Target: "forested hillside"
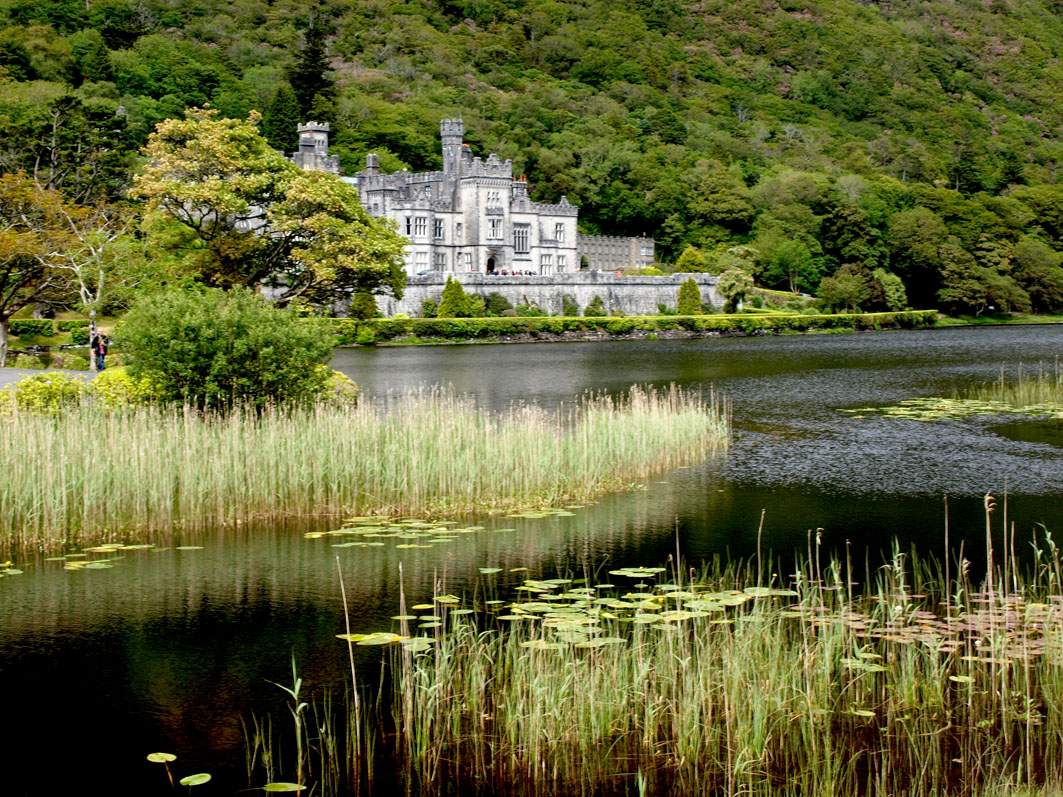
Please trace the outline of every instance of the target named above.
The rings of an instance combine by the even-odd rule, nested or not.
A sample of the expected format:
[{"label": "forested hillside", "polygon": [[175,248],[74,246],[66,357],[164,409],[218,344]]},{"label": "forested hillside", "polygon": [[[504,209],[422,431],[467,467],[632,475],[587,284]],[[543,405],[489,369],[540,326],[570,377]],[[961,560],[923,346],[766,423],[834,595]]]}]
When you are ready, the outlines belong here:
[{"label": "forested hillside", "polygon": [[1050,310],[1063,304],[1063,139],[1063,4],[1056,0],[914,0],[863,4],[849,0],[429,0],[336,0],[321,3],[189,0],[1,0],[0,5],[0,121],[5,171],[23,168],[80,203],[122,194],[137,151],[157,122],[206,103],[235,118],[259,109],[272,144],[291,151],[298,118],[328,120],[346,172],[357,171],[369,150],[380,152],[385,170],[439,168],[438,119],[460,115],[475,152],[498,151],[530,178],[534,197],[554,201],[562,194],[581,206],[581,224],[588,232],[655,235],[662,260],[715,271],[744,267],[763,285],[821,292],[833,305],[872,308],[899,303],[898,276],[912,306]]}]

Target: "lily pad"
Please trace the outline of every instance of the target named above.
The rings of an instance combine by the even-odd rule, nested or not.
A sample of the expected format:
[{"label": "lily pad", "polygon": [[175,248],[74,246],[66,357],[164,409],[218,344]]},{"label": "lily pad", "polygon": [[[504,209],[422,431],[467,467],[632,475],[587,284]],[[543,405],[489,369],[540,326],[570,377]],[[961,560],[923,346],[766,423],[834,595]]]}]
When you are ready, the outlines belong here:
[{"label": "lily pad", "polygon": [[261,787],[263,791],[270,792],[295,792],[303,790],[307,787],[299,784],[283,782],[275,782],[273,783],[269,783]]},{"label": "lily pad", "polygon": [[181,779],[179,783],[184,786],[192,786],[205,784],[211,780],[212,776],[208,773],[199,773],[187,776]]},{"label": "lily pad", "polygon": [[147,756],[148,761],[156,763],[168,763],[176,760],[176,755],[168,753],[156,752],[157,753],[152,753]]}]

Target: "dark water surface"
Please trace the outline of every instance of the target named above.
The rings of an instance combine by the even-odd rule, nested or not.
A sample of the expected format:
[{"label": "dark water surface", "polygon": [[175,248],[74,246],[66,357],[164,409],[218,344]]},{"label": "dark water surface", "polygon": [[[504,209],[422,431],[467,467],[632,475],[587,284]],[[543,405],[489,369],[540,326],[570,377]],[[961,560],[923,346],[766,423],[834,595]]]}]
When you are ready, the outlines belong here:
[{"label": "dark water surface", "polygon": [[[976,561],[984,526],[982,496],[1008,494],[1007,513],[1021,541],[1040,523],[1063,536],[1063,435],[1055,423],[984,418],[923,423],[886,417],[848,418],[837,409],[888,404],[918,396],[942,395],[1017,370],[1018,362],[1052,361],[1063,349],[1063,327],[1036,326],[734,339],[339,350],[333,364],[353,377],[370,397],[420,384],[448,383],[495,409],[523,400],[555,407],[589,391],[621,392],[636,383],[721,391],[732,403],[735,437],[728,456],[666,475],[635,494],[609,496],[569,518],[485,520],[487,530],[434,549],[360,548],[333,548],[336,538],[305,539],[305,532],[333,527],[329,521],[222,530],[173,541],[202,550],[129,551],[112,569],[73,572],[33,555],[18,562],[26,574],[0,580],[0,665],[10,732],[3,747],[4,794],[72,793],[107,783],[115,794],[169,794],[164,771],[143,757],[156,750],[178,754],[175,775],[211,771],[216,779],[194,794],[228,794],[246,786],[242,720],[271,711],[279,728],[286,719],[282,692],[268,681],[289,682],[293,653],[311,696],[350,678],[345,646],[333,637],[344,630],[337,561],[347,587],[354,631],[386,630],[398,607],[400,577],[410,604],[429,599],[437,582],[447,591],[472,590],[482,567],[529,567],[533,575],[616,566],[661,564],[678,547],[693,562],[720,554],[751,555],[762,510],[766,510],[764,546],[784,555],[805,547],[810,530],[822,529],[825,546],[875,561],[894,538],[934,555],[943,549],[944,497],[947,493],[952,540]],[[367,678],[379,667],[379,652],[360,651],[358,665]],[[503,589],[526,574],[494,575]]]}]

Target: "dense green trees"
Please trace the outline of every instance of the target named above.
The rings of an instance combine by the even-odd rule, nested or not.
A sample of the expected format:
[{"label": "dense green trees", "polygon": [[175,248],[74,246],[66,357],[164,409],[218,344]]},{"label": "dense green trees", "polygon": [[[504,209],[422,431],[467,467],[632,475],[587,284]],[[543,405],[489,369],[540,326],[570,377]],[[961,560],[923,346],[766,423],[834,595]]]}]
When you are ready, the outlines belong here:
[{"label": "dense green trees", "polygon": [[[334,146],[349,174],[376,150],[386,170],[439,168],[437,122],[443,116],[463,116],[469,141],[478,152],[497,150],[531,180],[533,198],[554,201],[563,193],[580,206],[584,232],[655,235],[659,254],[670,263],[691,251],[683,267],[721,273],[739,264],[765,286],[816,293],[822,279],[848,275],[871,286],[866,303],[886,304],[877,269],[901,279],[908,303],[925,307],[993,283],[993,306],[1060,307],[1056,254],[1063,250],[1061,46],[1063,19],[1043,0],[961,5],[936,13],[913,1],[868,5],[842,0],[802,8],[708,1],[697,8],[670,0],[432,0],[424,2],[337,0],[308,14],[305,5],[228,0],[220,6],[140,0],[34,4],[13,0],[0,6],[0,120],[5,160],[39,176],[38,161],[60,177],[47,183],[70,196],[116,198],[127,182],[133,154],[160,121],[209,102],[223,117],[246,118],[254,109],[264,114],[269,144],[290,151],[293,117],[331,122]],[[727,250],[748,245],[757,255],[736,265]],[[983,237],[1001,246],[1002,256],[978,250]],[[48,124],[61,133],[52,147]]]}]

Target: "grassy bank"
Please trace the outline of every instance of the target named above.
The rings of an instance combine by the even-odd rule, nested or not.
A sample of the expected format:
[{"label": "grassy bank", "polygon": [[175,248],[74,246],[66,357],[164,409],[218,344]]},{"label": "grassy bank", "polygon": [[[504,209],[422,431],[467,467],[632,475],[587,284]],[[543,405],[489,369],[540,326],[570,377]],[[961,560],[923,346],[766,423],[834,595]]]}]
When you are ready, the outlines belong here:
[{"label": "grassy bank", "polygon": [[766,334],[831,330],[865,330],[932,326],[936,318],[936,310],[887,313],[803,315],[787,314],[755,314],[684,316],[457,318],[391,318],[362,321],[354,319],[333,319],[334,327],[342,343],[370,345],[410,337],[432,340],[485,340],[517,336],[530,336],[546,340],[579,334],[624,336],[634,334],[678,331],[702,335],[725,334]]},{"label": "grassy bank", "polygon": [[896,553],[889,565],[866,575],[864,587],[854,588],[844,563],[821,564],[813,551],[791,579],[722,561],[695,571],[630,568],[580,579],[527,580],[517,601],[495,601],[489,583],[476,597],[437,596],[432,605],[402,606],[392,634],[353,635],[355,645],[393,643],[388,678],[392,690],[388,720],[362,719],[358,738],[394,739],[399,771],[414,793],[599,794],[912,795],[1033,793],[1057,784],[1063,765],[1063,606],[1060,559],[1050,540],[1042,539],[1035,573],[1021,576],[1009,551],[996,551],[995,577],[980,585],[969,579],[962,562],[948,573]]},{"label": "grassy bank", "polygon": [[132,529],[166,529],[178,524],[273,515],[306,515],[339,512],[405,514],[459,513],[477,510],[512,509],[587,498],[679,464],[697,461],[714,448],[726,445],[728,425],[723,408],[676,389],[657,392],[634,389],[621,399],[589,398],[557,413],[525,405],[496,415],[477,407],[473,400],[440,390],[425,390],[389,397],[382,407],[274,409],[257,414],[249,410],[222,415],[154,408],[112,414],[92,406],[76,408],[56,417],[22,412],[0,419],[0,457],[7,465],[0,476],[0,527],[12,541],[51,540]]}]

